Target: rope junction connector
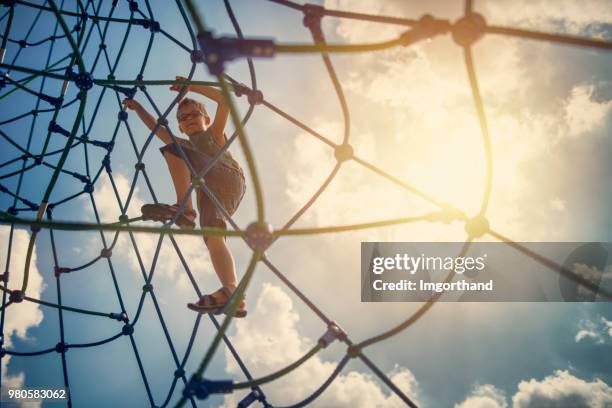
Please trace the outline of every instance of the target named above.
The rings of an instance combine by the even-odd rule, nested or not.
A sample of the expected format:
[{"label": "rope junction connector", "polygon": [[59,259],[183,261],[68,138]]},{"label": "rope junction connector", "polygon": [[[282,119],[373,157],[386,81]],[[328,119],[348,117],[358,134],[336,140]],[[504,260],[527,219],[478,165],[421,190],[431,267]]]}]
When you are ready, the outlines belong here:
[{"label": "rope junction connector", "polygon": [[68,344],[62,342],[58,342],[55,347],[55,351],[62,354],[66,352],[68,350],[69,346]]},{"label": "rope junction connector", "polygon": [[89,73],[79,73],[77,74],[73,72],[71,68],[67,68],[66,73],[67,77],[74,82],[77,88],[78,88],[82,91],[86,91],[92,88],[94,84],[93,76]]},{"label": "rope junction connector", "polygon": [[222,74],[224,70],[224,64],[229,61],[242,57],[273,57],[275,52],[275,45],[273,40],[269,39],[242,39],[231,37],[214,37],[212,33],[207,31],[198,35],[198,42],[202,51],[201,53],[197,51],[193,52],[191,57],[193,62],[204,62],[207,66],[211,74],[218,76]]},{"label": "rope junction connector", "polygon": [[482,37],[487,26],[486,21],[482,15],[477,13],[469,13],[455,22],[452,29],[452,36],[454,41],[461,46],[466,47],[471,45]]},{"label": "rope junction connector", "polygon": [[211,394],[231,393],[233,390],[233,380],[210,380],[199,378],[194,374],[183,391],[183,397],[188,398],[194,396],[198,399],[206,399]]},{"label": "rope junction connector", "polygon": [[484,215],[477,215],[477,216],[466,221],[465,226],[465,230],[468,235],[469,239],[475,239],[480,237],[489,231],[489,223]]},{"label": "rope junction connector", "polygon": [[112,250],[109,248],[104,248],[101,250],[100,257],[103,258],[110,258],[112,255]]},{"label": "rope junction connector", "polygon": [[20,290],[14,290],[10,292],[9,297],[9,301],[13,303],[21,303],[24,299],[24,295],[22,291]]},{"label": "rope junction connector", "polygon": [[135,12],[139,10],[138,3],[136,1],[130,0],[129,1],[129,8],[131,12]]},{"label": "rope junction connector", "polygon": [[315,42],[323,42],[324,38],[321,26],[321,21],[325,10],[323,6],[312,4],[304,4],[302,10],[304,14],[303,21],[303,25],[310,30],[312,35]]},{"label": "rope junction connector", "polygon": [[259,104],[263,103],[264,98],[263,94],[261,90],[253,90],[248,94],[247,99],[250,105],[259,105]]},{"label": "rope junction connector", "polygon": [[134,329],[133,325],[126,323],[122,328],[122,334],[128,336],[134,333]]},{"label": "rope junction connector", "polygon": [[347,339],[347,333],[336,323],[332,321],[329,323],[327,331],[319,338],[318,343],[321,347],[325,348],[335,340],[343,341]]},{"label": "rope junction connector", "polygon": [[260,402],[266,406],[266,399],[262,392],[261,393],[258,389],[254,389],[248,394],[237,404],[237,408],[247,408],[256,401]]},{"label": "rope junction connector", "polygon": [[362,348],[354,344],[349,346],[348,345],[346,355],[350,358],[355,358],[360,356]]},{"label": "rope junction connector", "polygon": [[271,225],[267,223],[262,223],[254,222],[249,225],[246,230],[246,242],[253,250],[258,251],[263,253],[269,246],[272,242],[274,238],[273,233],[273,229]]},{"label": "rope junction connector", "polygon": [[57,278],[59,278],[62,273],[66,274],[71,272],[71,269],[67,267],[63,267],[55,266],[54,269],[54,276]]},{"label": "rope junction connector", "polygon": [[0,5],[2,5],[6,7],[12,7],[16,4],[16,0],[0,0]]},{"label": "rope junction connector", "polygon": [[129,112],[121,110],[123,111],[119,111],[118,116],[118,120],[121,121],[127,121],[128,117],[128,113]]},{"label": "rope junction connector", "polygon": [[204,184],[204,178],[198,176],[194,176],[191,180],[192,185],[196,188]]},{"label": "rope junction connector", "polygon": [[354,152],[352,146],[349,144],[344,144],[340,145],[337,145],[335,149],[334,150],[334,155],[337,161],[341,163],[351,159],[354,157]]},{"label": "rope junction connector", "polygon": [[89,183],[86,183],[83,189],[84,192],[89,194],[93,193],[94,189],[94,187],[92,183],[88,182]]}]

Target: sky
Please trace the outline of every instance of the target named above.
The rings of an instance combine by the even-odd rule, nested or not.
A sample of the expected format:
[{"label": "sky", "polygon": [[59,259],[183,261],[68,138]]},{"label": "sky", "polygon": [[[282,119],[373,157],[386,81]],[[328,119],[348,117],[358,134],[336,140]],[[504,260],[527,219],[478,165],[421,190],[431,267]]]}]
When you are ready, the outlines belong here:
[{"label": "sky", "polygon": [[[611,54],[598,50],[488,35],[473,45],[474,61],[489,128],[493,155],[493,187],[487,217],[492,227],[517,241],[612,242],[611,128],[612,122]],[[409,329],[364,351],[418,406],[463,408],[602,407],[612,406],[612,310],[608,303],[516,303],[439,303]],[[461,50],[447,34],[412,46],[371,53],[331,56],[350,109],[350,142],[358,156],[411,185],[474,216],[479,211],[485,183],[485,163],[482,139]],[[184,306],[197,298],[177,251],[167,237],[162,240],[159,258],[153,258],[159,239],[150,234],[119,235],[111,257],[60,277],[63,305],[117,313],[122,301],[131,319],[138,309],[145,275],[154,271],[152,282],[163,326],[150,295],[145,297],[132,342],[126,335],[98,347],[68,349],[66,359],[73,406],[150,406],[137,361],[141,361],[156,406],[164,404],[176,367],[164,331],[166,327],[179,360],[185,354],[197,316]],[[414,303],[360,303],[360,242],[365,241],[465,241],[464,224],[421,223],[340,233],[280,238],[266,253],[274,265],[358,342],[401,323],[421,305]],[[51,195],[50,203],[79,194],[54,208],[55,220],[116,222],[129,195],[128,216],[138,217],[141,206],[154,198],[170,204],[175,198],[168,172],[158,152],[161,142],[153,139],[142,156],[149,183],[133,167],[150,134],[134,114],[117,127],[118,99],[109,88],[96,106],[103,89],[97,85],[88,92],[84,125],[90,140],[116,141],[111,157],[112,179],[104,171],[95,179],[93,195],[83,193],[84,182],[63,172]],[[278,230],[314,195],[336,164],[332,149],[260,105],[245,128],[263,190],[267,221]],[[248,318],[233,322],[227,335],[256,379],[296,361],[325,333],[325,324],[262,263],[246,293]],[[284,55],[255,60],[257,83],[267,100],[338,144],[344,135],[342,112],[320,55]],[[314,205],[294,224],[296,228],[353,224],[422,214],[436,208],[352,161],[346,163]],[[607,39],[611,38],[612,11],[608,2],[591,0],[578,3],[567,0],[554,3],[542,1],[474,1],[474,9],[491,24]],[[7,86],[0,89],[0,165],[23,154],[9,140],[36,154],[42,152],[51,112],[28,116],[10,123],[1,122],[35,109],[36,97]],[[85,66],[100,80],[112,70],[117,79],[136,79],[146,56],[150,33],[142,27],[131,27],[124,49],[125,24],[111,23],[106,34],[108,57],[96,59],[101,34],[95,29],[83,51]],[[4,346],[8,350],[33,351],[55,347],[60,337],[58,311],[25,301],[5,309]],[[351,361],[313,407],[391,407],[404,405],[362,362]],[[245,36],[273,38],[279,42],[311,43],[300,13],[265,1],[231,1]],[[270,403],[283,407],[304,399],[327,378],[346,351],[337,341],[288,376],[262,387]],[[414,18],[427,14],[454,21],[462,15],[463,3],[455,1],[329,0],[318,3],[336,9]],[[63,385],[60,355],[55,352],[38,356],[3,356],[2,385],[33,388]],[[51,234],[43,229],[35,241],[27,295],[54,303],[58,301]],[[169,79],[190,73],[189,54],[162,34],[156,34],[143,74],[145,79]],[[323,27],[328,42],[357,43],[387,40],[401,34],[401,27],[325,17]],[[53,231],[59,266],[78,267],[97,257],[103,247],[101,233]],[[121,332],[121,323],[107,318],[64,312],[63,319],[67,344],[94,343]],[[0,226],[0,263],[10,274],[9,289],[20,287],[30,233],[28,228]],[[0,184],[37,204],[41,201],[53,172],[48,166],[36,166],[20,175],[7,175],[22,168],[21,161],[0,167]],[[203,241],[196,237],[176,237],[177,246],[203,293],[215,291],[219,285]],[[190,46],[189,33],[174,1],[137,2],[145,15],[151,13],[168,34]],[[64,168],[95,177],[106,152],[100,147],[72,148]],[[45,67],[49,42],[21,49],[9,42],[3,62],[36,69]],[[199,7],[206,24],[218,35],[235,35],[222,0],[208,0]],[[206,372],[207,379],[245,379],[229,351],[221,345]],[[214,335],[215,326],[203,316],[185,370],[188,376],[196,369]],[[233,220],[243,229],[256,219],[254,185],[247,174],[247,193]],[[38,11],[18,4],[9,38],[24,39]],[[50,35],[57,26],[52,12],[42,11],[28,38],[31,43]],[[228,239],[241,278],[252,252],[240,239]],[[165,111],[176,95],[165,86],[146,86],[156,106]],[[245,393],[237,393],[201,400],[198,406],[235,406]],[[245,60],[227,63],[227,72],[242,83],[251,84]],[[55,121],[66,130],[73,126],[78,105],[64,107]],[[64,38],[56,40],[50,62],[64,58],[70,50]],[[43,93],[57,97],[62,81],[46,80]],[[67,138],[53,133],[47,151],[62,149]],[[193,79],[214,80],[205,67],[197,65]],[[0,192],[0,210],[5,211],[14,203],[11,195]],[[239,145],[233,144],[231,152],[246,169],[246,158]],[[114,16],[129,17],[128,3],[120,0]],[[140,89],[134,97],[152,111],[151,103]],[[168,116],[170,127],[179,135],[174,110]],[[0,8],[0,34],[6,28],[5,8]],[[236,100],[241,115],[249,106],[243,98]],[[71,101],[78,91],[70,85],[65,101]],[[175,403],[183,387],[180,383],[169,401]],[[35,211],[20,211],[20,217],[35,218]],[[27,87],[38,90],[42,80],[34,79]],[[107,16],[111,3],[105,2],[99,13]],[[63,9],[76,10],[75,2],[65,1]],[[25,74],[11,70],[11,79],[25,78]],[[57,164],[58,154],[45,162]]]}]

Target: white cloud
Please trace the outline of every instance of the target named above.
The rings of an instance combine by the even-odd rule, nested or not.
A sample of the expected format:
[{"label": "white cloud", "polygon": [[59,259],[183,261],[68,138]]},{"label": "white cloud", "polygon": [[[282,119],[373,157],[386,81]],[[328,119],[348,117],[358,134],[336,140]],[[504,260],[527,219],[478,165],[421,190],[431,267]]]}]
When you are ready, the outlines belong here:
[{"label": "white cloud", "polygon": [[[35,302],[24,301],[20,303],[13,304],[6,309],[6,318],[4,326],[4,347],[9,348],[13,347],[13,335],[24,340],[28,340],[28,330],[39,325],[43,319],[43,313]],[[13,233],[11,252],[11,261],[9,269],[9,289],[21,289],[25,262],[30,235],[26,230],[16,228]],[[28,283],[26,294],[31,297],[40,299],[45,287],[42,277],[37,268],[37,257],[35,244],[30,264]],[[8,365],[11,357],[7,355],[2,359],[1,367],[4,386],[20,388],[24,385],[25,377],[22,372],[8,376]],[[6,226],[0,226],[0,265],[5,266],[10,232],[10,228]]]},{"label": "white cloud", "polygon": [[[461,50],[446,36],[408,47],[398,47],[379,53],[367,53],[343,57],[337,65],[352,113],[352,144],[357,154],[430,195],[473,214],[479,210],[485,179],[483,144]],[[490,131],[493,155],[493,194],[487,215],[493,227],[516,240],[572,240],[578,227],[575,217],[558,217],[558,211],[571,211],[577,204],[576,197],[563,182],[564,174],[575,171],[567,163],[567,146],[578,136],[586,138],[604,125],[612,106],[612,102],[594,100],[595,84],[562,84],[570,90],[556,99],[548,101],[544,112],[532,101],[546,98],[550,88],[559,89],[558,81],[565,81],[558,66],[543,67],[529,58],[523,41],[493,35],[474,47],[475,66]],[[395,214],[402,207],[405,215],[418,213],[420,199],[376,177],[366,177],[352,165],[346,165],[318,203],[305,215],[320,226],[331,225],[340,218],[345,223],[376,220],[376,214]],[[327,172],[324,164],[313,170],[313,158],[330,157],[328,147],[313,147],[298,136],[290,155],[292,159],[288,172],[289,195],[301,204],[320,185]],[[609,21],[610,9],[602,2],[593,3],[593,8],[588,10],[564,0],[557,8],[543,2],[478,3],[477,8],[496,15],[498,9],[513,15],[543,17],[546,8],[556,20],[564,15],[583,24],[595,20]],[[420,6],[404,2],[394,2],[327,0],[326,7],[419,18]],[[367,33],[389,38],[389,27],[339,18],[332,27],[340,38],[350,42],[372,40]],[[462,228],[447,228],[437,232],[430,232],[435,226],[424,224],[417,226],[418,235],[426,234],[427,238],[444,236],[449,240],[466,238]],[[334,122],[327,117],[314,126],[324,134],[336,135],[341,132],[340,121]],[[439,13],[440,3],[426,4]],[[333,205],[321,203],[329,197],[333,197]],[[547,201],[555,211],[540,204]],[[558,175],[552,179],[544,173]]]},{"label": "white cloud", "polygon": [[[588,381],[574,376],[565,370],[557,370],[554,374],[547,376],[541,381],[534,379],[521,381],[518,385],[518,390],[512,397],[512,408],[540,408],[544,407],[551,408],[606,408],[612,406],[612,388],[599,379]],[[460,404],[455,404],[455,408],[507,408],[508,404],[504,392],[491,385],[476,386],[470,395]]]},{"label": "white cloud", "polygon": [[607,2],[599,0],[587,0],[580,2],[569,0],[559,0],[554,3],[554,8],[547,0],[525,0],[521,1],[507,0],[489,0],[476,3],[476,10],[484,14],[490,24],[501,24],[541,30],[546,31],[566,32],[574,34],[578,34],[591,24],[596,23],[606,23],[612,20],[612,11]]},{"label": "white cloud", "polygon": [[594,331],[588,330],[581,330],[576,334],[575,338],[575,342],[577,343],[585,339],[589,338],[594,340],[598,343],[602,342],[603,341],[601,338],[600,334]]},{"label": "white cloud", "polygon": [[[157,262],[155,275],[176,283],[179,289],[185,290],[192,287],[173,246],[169,239],[165,236]],[[209,273],[214,271],[204,241],[199,237],[174,236],[179,248],[191,270],[196,273]],[[94,197],[102,222],[116,222],[121,213],[110,182],[107,177],[101,177],[100,182],[96,185]],[[136,233],[135,238],[146,272],[149,273],[158,241],[158,235],[154,234]],[[129,236],[123,232],[118,239],[113,256],[118,255],[127,260],[131,270],[140,275],[140,268],[137,256]],[[141,215],[140,208],[145,202],[140,191],[139,187],[135,187],[127,213],[131,219]],[[121,173],[114,172],[113,177],[120,196],[124,203],[129,193],[131,181]],[[99,248],[101,244],[99,238],[95,236],[89,246],[91,248]],[[139,221],[138,225],[160,226],[159,223]]]},{"label": "white cloud", "polygon": [[508,406],[504,392],[489,384],[476,386],[472,392],[464,401],[459,404],[455,404],[455,408],[507,408]]},{"label": "white cloud", "polygon": [[[265,283],[256,303],[250,307],[251,313],[248,319],[236,321],[236,332],[230,339],[243,358],[247,366],[255,378],[271,373],[285,366],[301,357],[314,345],[313,341],[299,333],[296,326],[299,321],[299,315],[294,309],[291,299],[278,287]],[[382,388],[372,375],[354,371],[344,372],[339,375],[332,384],[311,406],[318,407],[398,407],[405,405],[397,396]],[[288,375],[262,387],[270,403],[283,405],[297,402],[308,396],[328,377],[335,367],[337,362],[326,361],[315,355],[310,360]],[[418,384],[411,372],[404,368],[395,367],[388,375],[395,384],[417,403]],[[242,377],[240,370],[230,354],[226,349],[226,369],[229,373]],[[246,393],[235,393],[225,397],[224,406],[235,406]]]},{"label": "white cloud", "polygon": [[571,93],[566,102],[565,109],[565,118],[569,131],[569,135],[575,137],[581,136],[589,133],[603,125],[605,119],[612,110],[612,101],[604,102],[598,102],[593,100],[594,85],[578,85],[571,90]]},{"label": "white cloud", "polygon": [[590,340],[596,344],[608,344],[612,343],[612,322],[601,315],[599,319],[594,321],[589,319],[584,319],[579,322],[579,330],[575,336],[575,342],[577,343],[583,341]]},{"label": "white cloud", "polygon": [[599,379],[595,379],[591,382],[575,377],[567,371],[559,370],[552,375],[546,377],[541,381],[533,379],[526,381],[522,381],[518,386],[518,391],[512,398],[513,404],[513,408],[536,408],[540,407],[561,408],[569,407],[580,408],[603,408],[612,406],[612,388]]}]

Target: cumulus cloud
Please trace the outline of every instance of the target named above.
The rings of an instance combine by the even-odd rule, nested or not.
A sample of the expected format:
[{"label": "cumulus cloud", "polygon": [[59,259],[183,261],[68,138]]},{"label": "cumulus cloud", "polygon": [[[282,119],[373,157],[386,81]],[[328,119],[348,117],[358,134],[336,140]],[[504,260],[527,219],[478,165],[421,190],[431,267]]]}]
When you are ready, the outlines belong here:
[{"label": "cumulus cloud", "polygon": [[493,385],[488,384],[484,385],[480,385],[476,386],[470,395],[464,401],[459,404],[455,404],[455,408],[507,408],[508,406],[504,393]]},{"label": "cumulus cloud", "polygon": [[[31,302],[25,301],[10,306],[5,310],[6,318],[4,326],[4,346],[10,349],[13,345],[13,335],[23,340],[28,340],[28,330],[39,325],[43,319],[43,314],[38,304]],[[28,245],[30,238],[30,233],[22,229],[14,229],[11,251],[10,275],[8,289],[21,289]],[[35,245],[30,264],[28,286],[25,294],[34,298],[40,298],[45,286],[41,275],[37,268],[36,246]],[[8,367],[11,357],[7,355],[2,360],[1,367],[4,386],[20,388],[24,386],[25,376],[22,372],[9,375]],[[8,245],[11,229],[7,226],[0,226],[0,265],[6,265],[6,257],[8,253]]]},{"label": "cumulus cloud", "polygon": [[[248,319],[236,321],[236,332],[230,339],[243,358],[255,378],[274,372],[303,356],[315,344],[311,339],[300,334],[296,327],[300,318],[287,294],[278,287],[270,284],[264,284],[260,295],[256,302]],[[356,371],[343,372],[339,375],[332,384],[311,406],[320,407],[399,407],[405,405],[397,396],[382,388],[372,375]],[[264,386],[263,389],[270,403],[283,405],[297,402],[307,397],[332,373],[337,362],[326,361],[316,355],[290,374]],[[387,374],[393,382],[418,404],[418,384],[413,374],[405,368],[397,366]],[[230,354],[226,349],[226,370],[231,374],[242,377],[240,370]],[[231,407],[235,406],[245,394],[234,393],[225,397],[224,406]]]},{"label": "cumulus cloud", "polygon": [[[612,405],[612,388],[600,379],[586,380],[577,377],[564,370],[558,370],[541,380],[533,379],[521,381],[518,385],[518,390],[512,397],[512,408],[569,408],[606,408]],[[491,385],[476,386],[470,395],[460,404],[455,404],[455,408],[509,408],[504,392]]]},{"label": "cumulus cloud", "polygon": [[[479,210],[485,182],[485,164],[482,139],[460,49],[446,37],[408,47],[394,48],[381,53],[366,53],[348,57],[338,64],[352,113],[352,143],[358,155],[434,197],[472,214]],[[577,205],[575,196],[564,182],[564,175],[574,171],[568,164],[568,144],[577,137],[590,138],[607,123],[612,103],[594,99],[596,83],[570,83],[566,93],[546,103],[548,110],[542,110],[535,100],[549,96],[540,88],[552,78],[562,80],[557,66],[542,67],[534,63],[525,52],[524,41],[495,36],[479,43],[473,52],[491,137],[493,156],[493,194],[487,214],[493,227],[516,240],[569,240],[575,235],[574,217],[559,217],[559,212],[566,213]],[[306,215],[323,227],[340,218],[345,223],[376,219],[376,214],[397,214],[399,208],[416,213],[424,208],[417,205],[421,200],[378,177],[366,178],[355,165],[346,165],[324,195]],[[331,156],[330,149],[312,146],[299,135],[289,156],[293,158],[288,171],[288,195],[300,204],[320,185],[325,176],[325,165],[313,170],[312,159]],[[326,7],[410,17],[419,16],[419,6],[404,2],[394,2],[327,0]],[[331,28],[337,36],[349,42],[378,40],[378,36],[389,37],[389,27],[345,19],[335,20]],[[477,6],[494,14],[498,8],[515,9],[541,18],[543,2],[498,5],[488,2]],[[320,120],[314,126],[324,134],[336,135],[341,132],[340,121]],[[585,20],[604,19],[601,3],[593,10],[580,10]],[[569,2],[565,2],[559,7],[544,7],[560,15],[564,13],[577,19]],[[461,228],[448,228],[444,230],[448,240],[466,238]],[[413,201],[402,200],[391,190],[398,190]],[[428,235],[431,225],[425,225],[417,230]],[[427,5],[439,12],[442,7],[435,2]],[[323,204],[327,197],[334,197],[334,204]],[[556,224],[555,233],[548,227]],[[549,174],[559,175],[551,181]]]},{"label": "cumulus cloud", "polygon": [[578,85],[572,89],[565,106],[565,118],[569,131],[569,135],[576,137],[587,134],[603,125],[605,119],[612,110],[612,101],[602,102],[598,102],[593,99],[594,86],[592,85]]},{"label": "cumulus cloud", "polygon": [[526,1],[496,0],[492,1],[479,2],[475,9],[485,15],[491,24],[517,25],[525,28],[538,29],[544,31],[551,30],[575,34],[583,34],[586,29],[594,24],[600,24],[607,23],[612,20],[612,11],[606,1],[588,0],[578,3],[571,0],[560,0],[555,2],[555,6],[551,7],[549,2],[545,0]]},{"label": "cumulus cloud", "polygon": [[599,319],[594,321],[589,319],[584,319],[579,322],[579,330],[575,336],[575,342],[577,343],[589,340],[597,344],[608,344],[612,343],[612,320],[608,320],[603,315]]},{"label": "cumulus cloud", "polygon": [[590,382],[574,376],[567,371],[559,370],[552,375],[546,377],[541,381],[534,379],[527,381],[522,381],[518,386],[518,391],[512,398],[513,408],[535,408],[539,407],[562,408],[568,407],[583,408],[604,408],[612,405],[612,388],[598,378]]},{"label": "cumulus cloud", "polygon": [[[190,284],[174,248],[168,237],[165,237],[162,246],[156,265],[156,276],[175,282],[181,290],[189,288]],[[191,237],[177,236],[175,239],[191,270],[214,272],[205,244],[200,237]],[[121,214],[110,180],[106,177],[101,177],[100,181],[96,186],[94,197],[102,222],[115,222]],[[141,233],[134,236],[147,274],[150,270],[153,258],[158,242],[158,235]],[[140,275],[140,265],[131,241],[127,234],[121,234],[115,247],[115,254],[120,256],[127,260],[131,270]],[[141,215],[140,208],[145,202],[139,187],[136,186],[126,214],[132,219]],[[121,173],[115,172],[113,176],[120,197],[125,202],[129,193],[131,181]],[[89,247],[96,251],[101,246],[99,239],[95,237]],[[140,225],[160,226],[160,224],[149,222],[141,222]]]}]

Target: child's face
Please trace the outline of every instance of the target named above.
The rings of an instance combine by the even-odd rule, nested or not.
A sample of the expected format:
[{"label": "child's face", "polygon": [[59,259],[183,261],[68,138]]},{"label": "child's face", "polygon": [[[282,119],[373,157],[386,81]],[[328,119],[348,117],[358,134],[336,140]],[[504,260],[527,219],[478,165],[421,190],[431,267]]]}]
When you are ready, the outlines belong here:
[{"label": "child's face", "polygon": [[178,119],[180,131],[190,136],[206,130],[208,126],[209,118],[200,111],[196,105],[192,104],[185,104],[180,107],[178,111]]}]

